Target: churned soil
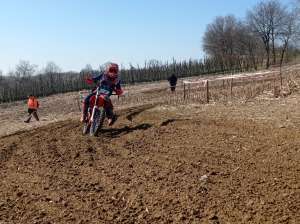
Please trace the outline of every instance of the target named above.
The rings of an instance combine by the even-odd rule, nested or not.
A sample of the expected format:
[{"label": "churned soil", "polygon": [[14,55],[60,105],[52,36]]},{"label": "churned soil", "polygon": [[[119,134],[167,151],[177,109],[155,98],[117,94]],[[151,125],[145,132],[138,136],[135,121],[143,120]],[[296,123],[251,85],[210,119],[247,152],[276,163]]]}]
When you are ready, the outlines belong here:
[{"label": "churned soil", "polygon": [[300,94],[293,94],[286,98],[262,98],[244,103],[172,106],[164,105],[145,105],[116,111],[120,117],[114,127],[105,127],[98,137],[83,136],[78,118],[70,118],[30,130],[23,130],[0,138],[0,223],[163,223],[300,223],[300,107]]}]

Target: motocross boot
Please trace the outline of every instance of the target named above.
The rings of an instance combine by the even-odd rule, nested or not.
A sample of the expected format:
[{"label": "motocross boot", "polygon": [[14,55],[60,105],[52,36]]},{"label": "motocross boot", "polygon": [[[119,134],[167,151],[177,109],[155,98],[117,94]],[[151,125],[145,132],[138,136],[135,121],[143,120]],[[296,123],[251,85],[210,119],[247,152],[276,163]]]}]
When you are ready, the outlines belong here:
[{"label": "motocross boot", "polygon": [[114,114],[111,119],[110,117],[108,120],[108,125],[111,126],[116,122],[117,118],[118,117]]},{"label": "motocross boot", "polygon": [[81,119],[80,117],[80,122],[82,122],[82,123],[86,122],[87,118],[88,108],[88,104],[87,106],[84,102],[83,104],[82,111]]},{"label": "motocross boot", "polygon": [[108,125],[111,126],[114,124],[117,119],[117,116],[113,113],[113,109],[110,107],[106,107],[108,108],[105,108],[107,119],[108,117]]}]

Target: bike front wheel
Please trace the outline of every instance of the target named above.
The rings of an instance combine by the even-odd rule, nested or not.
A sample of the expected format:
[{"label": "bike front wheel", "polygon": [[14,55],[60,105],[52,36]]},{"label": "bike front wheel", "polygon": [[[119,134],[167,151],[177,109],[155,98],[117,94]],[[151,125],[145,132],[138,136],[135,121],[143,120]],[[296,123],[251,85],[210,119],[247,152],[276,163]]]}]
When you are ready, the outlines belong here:
[{"label": "bike front wheel", "polygon": [[104,121],[105,117],[105,112],[104,108],[98,108],[100,109],[95,109],[93,119],[91,122],[90,131],[90,136],[97,136],[97,135],[103,126]]}]

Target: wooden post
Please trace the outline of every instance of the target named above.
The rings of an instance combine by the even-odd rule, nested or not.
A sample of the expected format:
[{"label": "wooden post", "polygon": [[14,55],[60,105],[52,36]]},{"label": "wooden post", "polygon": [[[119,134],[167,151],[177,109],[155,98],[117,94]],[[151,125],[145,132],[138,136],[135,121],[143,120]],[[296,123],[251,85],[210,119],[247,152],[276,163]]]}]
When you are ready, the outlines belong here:
[{"label": "wooden post", "polygon": [[230,85],[230,95],[232,98],[233,90],[233,78],[231,78]]},{"label": "wooden post", "polygon": [[79,97],[77,99],[77,103],[79,111],[81,112],[81,107],[80,102],[83,102],[83,96],[81,92],[79,92]]},{"label": "wooden post", "polygon": [[[255,93],[254,83],[254,79],[251,79],[251,83],[250,88],[251,92],[249,93],[251,93],[251,97],[253,97]],[[253,94],[253,90],[254,88],[254,92]]]},{"label": "wooden post", "polygon": [[77,99],[78,108],[81,113],[80,101],[79,103],[79,101],[81,100]]},{"label": "wooden post", "polygon": [[276,76],[274,79],[274,87],[273,85],[274,93],[274,97],[277,97],[275,98],[279,97],[280,90],[279,89],[276,85]]},{"label": "wooden post", "polygon": [[282,89],[283,83],[283,79],[281,71],[280,72],[280,89]]},{"label": "wooden post", "polygon": [[206,100],[208,104],[209,102],[209,82],[210,81],[206,80]]},{"label": "wooden post", "polygon": [[184,88],[183,92],[184,96],[184,101],[186,98],[186,93],[185,82],[183,86]]},{"label": "wooden post", "polygon": [[280,89],[282,89],[283,82],[282,71],[282,64],[281,62],[280,69]]}]

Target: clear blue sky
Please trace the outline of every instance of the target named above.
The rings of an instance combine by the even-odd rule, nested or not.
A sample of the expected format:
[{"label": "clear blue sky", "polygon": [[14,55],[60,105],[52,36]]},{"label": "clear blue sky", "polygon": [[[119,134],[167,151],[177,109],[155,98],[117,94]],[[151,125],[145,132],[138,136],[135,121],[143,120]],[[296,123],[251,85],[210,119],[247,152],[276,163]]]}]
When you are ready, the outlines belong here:
[{"label": "clear blue sky", "polygon": [[[0,0],[0,69],[5,73],[11,69],[21,60],[28,60],[42,69],[48,61],[53,61],[65,71],[72,70],[78,71],[89,63],[95,68],[107,61],[115,61],[123,65],[134,64],[143,64],[145,60],[154,59],[165,61],[174,58],[179,60],[184,59],[200,59],[203,55],[201,45],[201,40],[207,24],[211,23],[215,17],[229,14],[233,14],[239,18],[243,18],[248,10],[261,0]],[[290,0],[280,0],[287,4]]]}]

